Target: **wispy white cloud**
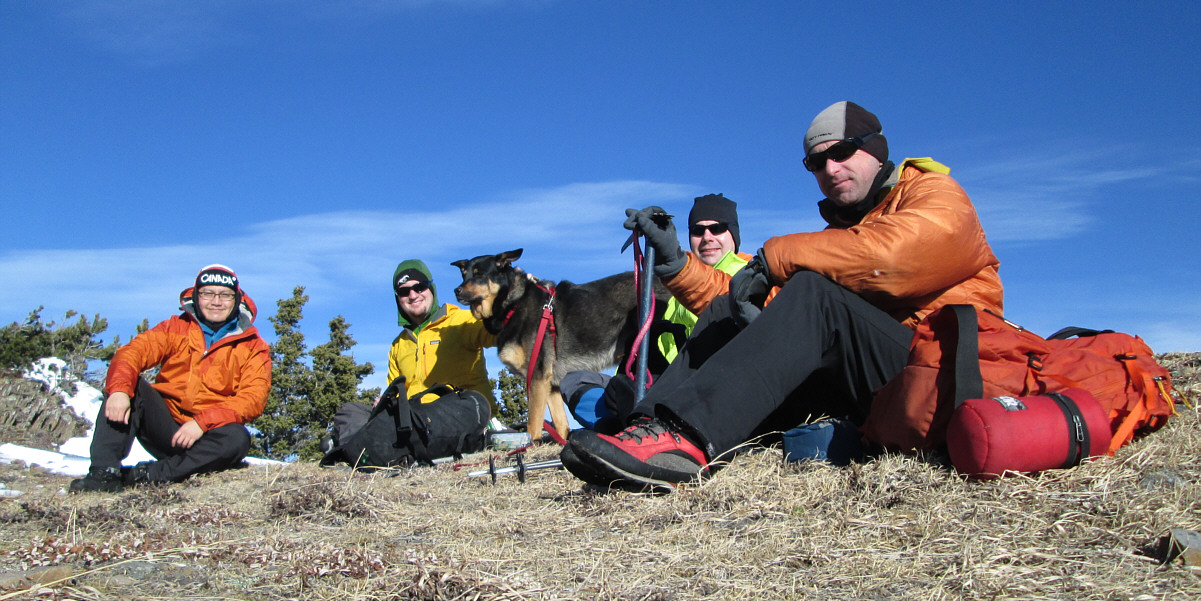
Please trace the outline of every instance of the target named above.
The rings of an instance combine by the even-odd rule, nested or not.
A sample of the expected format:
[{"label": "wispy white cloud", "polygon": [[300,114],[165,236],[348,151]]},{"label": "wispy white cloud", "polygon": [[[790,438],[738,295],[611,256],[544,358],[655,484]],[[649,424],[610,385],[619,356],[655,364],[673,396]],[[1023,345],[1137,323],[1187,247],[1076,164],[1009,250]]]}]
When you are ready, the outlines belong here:
[{"label": "wispy white cloud", "polygon": [[506,6],[539,5],[536,1],[516,2],[509,0],[362,0],[347,2],[331,2],[315,0],[260,0],[252,3],[239,0],[206,0],[202,2],[178,2],[155,0],[86,0],[67,4],[61,8],[62,14],[81,36],[103,49],[145,66],[188,62],[215,50],[246,45],[263,34],[254,31],[265,21],[280,24],[300,22],[357,27],[378,24],[379,19],[423,9],[440,7],[483,8]]},{"label": "wispy white cloud", "polygon": [[[331,318],[334,313],[368,315],[387,300],[385,282],[398,261],[416,257],[426,261],[443,287],[444,300],[458,275],[450,261],[522,247],[527,250],[520,264],[544,277],[582,281],[628,268],[629,257],[617,254],[626,233],[620,225],[626,207],[654,204],[686,205],[697,192],[692,186],[638,181],[571,184],[557,188],[515,191],[481,202],[434,206],[422,211],[358,211],[295,216],[252,225],[242,235],[195,244],[68,250],[26,250],[0,255],[0,279],[22,283],[0,298],[0,319],[5,323],[21,319],[37,305],[47,305],[45,317],[53,317],[68,309],[101,314],[115,321],[137,322],[144,318],[159,319],[175,308],[170,304],[200,266],[217,261],[237,269],[249,293],[259,302],[261,316],[273,313],[272,300],[290,296],[293,285],[304,284],[314,307],[323,307]],[[373,309],[356,310],[366,300]]]},{"label": "wispy white cloud", "polygon": [[153,0],[96,0],[67,4],[62,13],[83,37],[105,50],[149,66],[190,60],[213,49],[241,45],[249,36],[238,27],[239,4],[244,8],[246,4],[225,0],[212,0],[205,2],[161,2]]},{"label": "wispy white cloud", "polygon": [[[1188,181],[1197,177],[1196,161],[1167,161],[1153,165],[1127,166],[1130,149],[1110,146],[1101,150],[1064,152],[1053,154],[1031,154],[1008,160],[958,169],[953,173],[972,198],[991,242],[1021,243],[1069,238],[1088,230],[1097,222],[1097,200],[1115,197],[1108,189],[1118,186],[1132,186],[1141,182],[1156,183],[1166,180]],[[1050,144],[1054,149],[1073,148],[1078,145]]]}]

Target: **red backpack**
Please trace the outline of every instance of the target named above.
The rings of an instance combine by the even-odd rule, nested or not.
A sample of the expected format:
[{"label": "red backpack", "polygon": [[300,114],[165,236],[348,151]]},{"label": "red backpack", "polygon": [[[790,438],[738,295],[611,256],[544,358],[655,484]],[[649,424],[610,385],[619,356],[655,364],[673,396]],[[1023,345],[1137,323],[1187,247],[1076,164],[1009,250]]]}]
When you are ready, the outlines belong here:
[{"label": "red backpack", "polygon": [[929,315],[915,331],[906,368],[876,392],[869,415],[861,431],[867,441],[891,450],[906,451],[934,448],[945,443],[946,427],[955,408],[967,399],[1009,396],[1028,397],[1078,388],[1090,392],[1108,413],[1112,434],[1108,449],[1110,455],[1140,433],[1160,428],[1175,411],[1168,371],[1155,361],[1152,352],[1141,338],[1117,332],[1067,328],[1045,339],[987,310],[981,311],[969,305],[947,305]]}]

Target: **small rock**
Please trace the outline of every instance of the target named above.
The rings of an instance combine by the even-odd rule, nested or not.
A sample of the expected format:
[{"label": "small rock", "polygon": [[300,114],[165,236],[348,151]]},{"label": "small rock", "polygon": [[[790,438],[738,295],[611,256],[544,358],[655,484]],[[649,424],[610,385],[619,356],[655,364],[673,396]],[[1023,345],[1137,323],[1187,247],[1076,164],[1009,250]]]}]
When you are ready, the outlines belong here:
[{"label": "small rock", "polygon": [[1163,537],[1160,542],[1159,557],[1164,563],[1168,563],[1179,560],[1183,565],[1191,567],[1201,567],[1201,533],[1185,529],[1172,529],[1168,536]]},{"label": "small rock", "polygon": [[1195,567],[1201,567],[1201,534],[1195,531],[1180,529],[1173,529],[1170,536],[1180,552],[1179,557],[1184,565]]},{"label": "small rock", "polygon": [[49,584],[67,580],[73,577],[74,573],[69,566],[52,566],[50,567],[37,568],[19,572],[10,572],[0,573],[0,588],[24,588],[39,584]]},{"label": "small rock", "polygon": [[129,561],[114,569],[116,573],[123,574],[129,577],[137,579],[146,579],[161,569],[160,565],[154,562],[142,561]]},{"label": "small rock", "polygon": [[1146,475],[1140,482],[1141,487],[1149,490],[1157,488],[1174,488],[1182,486],[1186,483],[1177,473],[1170,471],[1160,471]]}]

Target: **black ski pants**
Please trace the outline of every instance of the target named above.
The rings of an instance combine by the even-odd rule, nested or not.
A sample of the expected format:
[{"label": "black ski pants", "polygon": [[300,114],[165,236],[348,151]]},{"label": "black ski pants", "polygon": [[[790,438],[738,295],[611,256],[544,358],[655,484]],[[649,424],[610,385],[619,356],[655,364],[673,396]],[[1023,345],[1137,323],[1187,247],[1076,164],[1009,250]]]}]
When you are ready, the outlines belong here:
[{"label": "black ski pants", "polygon": [[216,471],[237,466],[249,452],[250,436],[244,425],[236,423],[224,425],[207,431],[188,449],[173,446],[170,441],[181,425],[175,421],[158,391],[143,379],[139,379],[137,390],[131,401],[129,424],[109,421],[105,416],[106,398],[100,409],[91,446],[91,463],[93,467],[118,467],[130,451],[135,437],[156,460],[148,468],[149,479],[154,482],[179,481],[193,474]]},{"label": "black ski pants", "polygon": [[758,317],[741,330],[732,317],[732,304],[728,296],[718,296],[699,318],[691,336],[676,359],[648,391],[634,413],[652,416],[680,425],[697,437],[712,460],[761,434],[788,429],[821,415],[847,417],[860,424],[869,412],[873,391],[900,372],[906,363],[913,332],[858,295],[813,272],[797,272]]}]

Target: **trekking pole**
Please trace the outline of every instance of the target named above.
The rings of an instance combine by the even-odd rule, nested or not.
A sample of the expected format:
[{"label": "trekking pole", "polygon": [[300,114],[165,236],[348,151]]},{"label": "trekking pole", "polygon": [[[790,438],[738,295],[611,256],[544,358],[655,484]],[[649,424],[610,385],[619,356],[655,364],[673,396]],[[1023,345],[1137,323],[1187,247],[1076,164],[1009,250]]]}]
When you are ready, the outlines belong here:
[{"label": "trekking pole", "polygon": [[[621,252],[633,244],[636,269],[635,281],[638,288],[636,292],[639,296],[640,327],[637,339],[638,350],[632,348],[631,353],[637,354],[637,373],[632,377],[635,381],[635,403],[642,401],[648,386],[648,369],[650,321],[653,317],[654,289],[654,271],[655,251],[653,246],[648,243],[645,253],[641,253],[636,240],[641,230],[635,230],[623,246]],[[658,224],[665,225],[673,216],[664,212],[657,212],[652,217]],[[626,372],[629,376],[630,362],[626,362]]]},{"label": "trekking pole", "polygon": [[[643,276],[640,281],[642,287],[639,307],[640,311],[639,324],[646,324],[650,317],[651,305],[653,294],[653,280],[654,274],[653,269],[655,254],[654,247],[648,244],[644,253],[643,270]],[[647,387],[647,373],[649,343],[650,335],[641,338],[638,352],[635,393],[635,403],[639,402],[644,398]]]},{"label": "trekking pole", "polygon": [[494,461],[489,461],[489,469],[469,472],[467,477],[478,477],[487,475],[491,477],[492,483],[495,484],[498,476],[515,472],[518,476],[519,482],[524,483],[528,472],[542,469],[559,468],[563,467],[561,460],[554,459],[530,463],[525,463],[521,455],[517,455],[517,465],[497,468]]}]

